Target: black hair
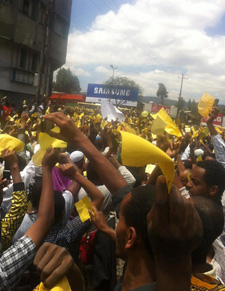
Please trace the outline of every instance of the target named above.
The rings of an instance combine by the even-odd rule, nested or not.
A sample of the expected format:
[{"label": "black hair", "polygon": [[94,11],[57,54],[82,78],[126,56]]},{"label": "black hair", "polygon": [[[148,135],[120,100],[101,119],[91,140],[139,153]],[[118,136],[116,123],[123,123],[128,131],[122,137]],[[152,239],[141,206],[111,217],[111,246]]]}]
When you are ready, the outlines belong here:
[{"label": "black hair", "polygon": [[207,186],[210,187],[215,185],[218,186],[218,192],[216,196],[220,202],[223,193],[225,189],[225,170],[224,168],[219,162],[211,160],[203,160],[205,161],[201,161],[197,162],[197,166],[202,168],[205,169],[205,173],[204,176]]},{"label": "black hair", "polygon": [[126,225],[134,227],[136,231],[141,237],[143,241],[143,243],[148,250],[151,251],[151,248],[150,243],[148,238],[147,223],[147,215],[151,209],[153,205],[155,196],[155,186],[151,185],[146,185],[148,186],[141,186],[134,188],[132,192],[131,193],[131,197],[125,204],[123,209],[123,213],[125,220]]},{"label": "black hair", "polygon": [[[29,193],[29,199],[31,202],[33,207],[38,210],[41,196],[42,188],[42,177],[38,176],[36,176],[33,181],[32,184],[31,182],[28,189]],[[54,197],[55,217],[55,224],[59,222],[62,217],[65,207],[65,200],[60,191],[54,191]]]},{"label": "black hair", "polygon": [[196,196],[191,198],[194,200],[194,205],[200,217],[202,223],[203,231],[203,236],[201,242],[197,248],[192,252],[192,262],[195,264],[205,264],[207,255],[208,254],[213,242],[223,231],[224,219],[222,208],[217,204],[211,200],[205,197],[200,196]]},{"label": "black hair", "polygon": [[214,153],[204,153],[203,157],[202,157],[204,161],[206,158],[206,157],[210,157],[214,159],[215,161],[216,159],[216,157]]},{"label": "black hair", "polygon": [[184,160],[181,162],[183,162],[185,169],[192,169],[192,162],[188,160]]},{"label": "black hair", "polygon": [[102,184],[98,174],[97,173],[93,167],[90,163],[88,163],[87,168],[87,176],[88,180],[90,180],[93,184],[97,185],[101,185]]},{"label": "black hair", "polygon": [[33,207],[38,210],[40,198],[41,197],[42,185],[42,177],[38,176],[35,176],[32,182],[31,184],[30,182],[28,189],[29,195],[29,199],[31,202]]},{"label": "black hair", "polygon": [[62,218],[62,216],[65,210],[65,200],[60,191],[56,191],[55,189],[54,194],[54,198],[55,214],[55,224],[57,224]]}]

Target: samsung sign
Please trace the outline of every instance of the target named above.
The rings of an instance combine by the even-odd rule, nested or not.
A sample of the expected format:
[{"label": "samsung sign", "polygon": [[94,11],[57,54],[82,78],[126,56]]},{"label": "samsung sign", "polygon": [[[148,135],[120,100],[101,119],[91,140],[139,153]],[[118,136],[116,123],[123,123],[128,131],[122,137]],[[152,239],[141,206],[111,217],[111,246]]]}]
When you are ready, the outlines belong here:
[{"label": "samsung sign", "polygon": [[119,104],[121,104],[131,106],[135,106],[137,105],[138,95],[138,88],[136,87],[130,87],[113,85],[93,84],[88,84],[86,102],[91,102],[100,103],[106,99],[110,99],[112,103]]}]

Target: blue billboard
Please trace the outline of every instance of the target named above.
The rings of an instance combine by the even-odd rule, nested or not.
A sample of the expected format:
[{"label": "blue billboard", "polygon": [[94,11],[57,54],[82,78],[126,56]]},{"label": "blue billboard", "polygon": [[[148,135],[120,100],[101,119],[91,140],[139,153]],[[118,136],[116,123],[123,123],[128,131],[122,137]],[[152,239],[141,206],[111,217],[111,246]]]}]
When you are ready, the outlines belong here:
[{"label": "blue billboard", "polygon": [[138,93],[139,89],[136,87],[131,87],[114,85],[98,84],[88,84],[86,102],[95,102],[100,103],[106,99],[110,100],[116,104],[122,104],[130,106],[135,106],[137,105],[138,97]]}]

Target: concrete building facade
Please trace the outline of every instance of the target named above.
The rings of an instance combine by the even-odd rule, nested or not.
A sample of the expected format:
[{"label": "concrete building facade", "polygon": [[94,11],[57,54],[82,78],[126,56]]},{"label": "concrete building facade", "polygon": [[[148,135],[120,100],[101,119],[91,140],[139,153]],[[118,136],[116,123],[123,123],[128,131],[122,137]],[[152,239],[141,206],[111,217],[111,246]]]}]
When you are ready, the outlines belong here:
[{"label": "concrete building facade", "polygon": [[0,0],[0,98],[4,96],[8,96],[10,101],[18,103],[22,100],[35,97],[38,91],[37,87],[39,84],[40,90],[37,96],[48,95],[51,93],[51,87],[53,72],[64,64],[66,60],[67,44],[70,22],[72,0]]}]

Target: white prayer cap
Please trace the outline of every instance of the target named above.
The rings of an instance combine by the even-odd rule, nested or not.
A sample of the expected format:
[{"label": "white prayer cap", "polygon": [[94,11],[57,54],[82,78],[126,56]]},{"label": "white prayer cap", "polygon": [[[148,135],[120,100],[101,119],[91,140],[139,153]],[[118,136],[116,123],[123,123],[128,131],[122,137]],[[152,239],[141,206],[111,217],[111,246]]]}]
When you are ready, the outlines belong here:
[{"label": "white prayer cap", "polygon": [[75,151],[70,154],[70,159],[75,163],[80,161],[84,158],[84,154],[80,151]]},{"label": "white prayer cap", "polygon": [[195,156],[198,157],[203,155],[204,153],[205,152],[201,149],[196,149],[194,152]]}]

